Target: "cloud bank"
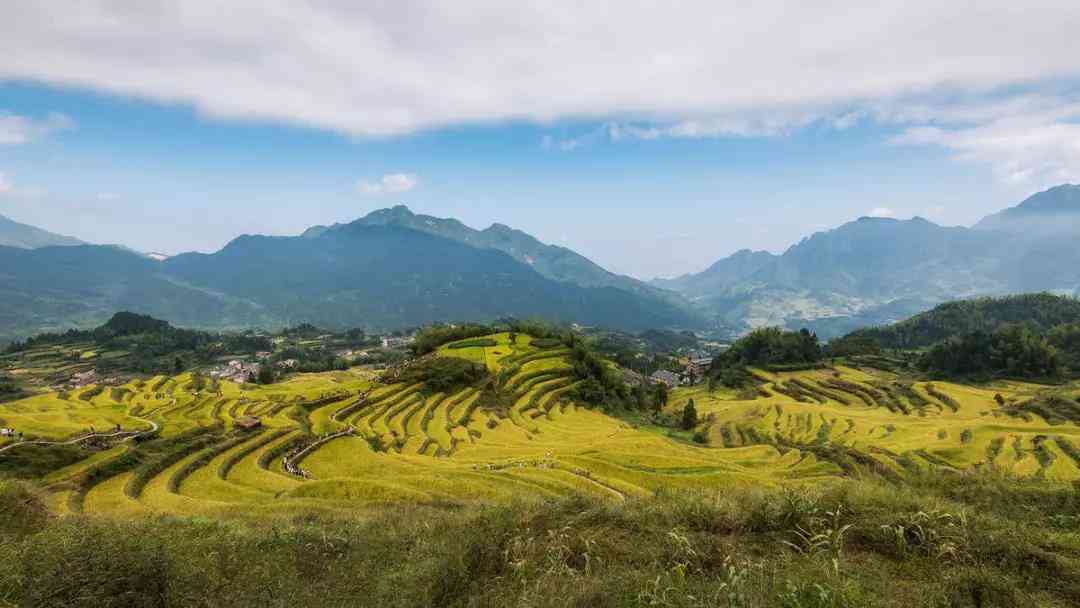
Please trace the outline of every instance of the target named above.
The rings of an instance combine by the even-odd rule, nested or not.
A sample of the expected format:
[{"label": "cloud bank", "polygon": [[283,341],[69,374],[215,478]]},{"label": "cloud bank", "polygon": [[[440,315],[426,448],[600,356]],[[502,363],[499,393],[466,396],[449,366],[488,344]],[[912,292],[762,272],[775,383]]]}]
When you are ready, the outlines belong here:
[{"label": "cloud bank", "polygon": [[[163,102],[188,104],[210,117],[292,123],[357,136],[391,136],[456,125],[524,121],[546,124],[563,119],[593,121],[606,125],[602,133],[545,142],[553,149],[573,150],[599,138],[609,141],[715,137],[773,137],[819,122],[843,130],[863,120],[890,121],[908,130],[897,143],[944,146],[962,159],[991,164],[1005,180],[1036,180],[1079,175],[1076,116],[1054,109],[1001,98],[1019,90],[1067,89],[1080,77],[1080,4],[1070,0],[947,2],[924,0],[821,4],[765,1],[742,5],[702,1],[681,3],[600,1],[586,3],[480,0],[359,3],[330,1],[240,0],[228,3],[192,0],[181,2],[19,2],[7,7],[0,28],[0,77],[80,87]],[[22,143],[35,137],[34,124],[0,115],[0,143]],[[949,99],[958,95],[971,99],[966,119],[951,121]]]}]

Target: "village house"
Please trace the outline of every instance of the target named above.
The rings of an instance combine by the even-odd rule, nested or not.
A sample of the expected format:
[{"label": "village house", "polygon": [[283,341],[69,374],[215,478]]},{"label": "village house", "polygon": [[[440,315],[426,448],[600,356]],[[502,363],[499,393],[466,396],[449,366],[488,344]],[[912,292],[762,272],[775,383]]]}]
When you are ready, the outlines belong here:
[{"label": "village house", "polygon": [[654,383],[662,383],[666,385],[670,388],[676,388],[680,383],[680,379],[678,375],[668,370],[658,370],[651,375],[650,378]]},{"label": "village house", "polygon": [[713,357],[706,357],[691,358],[686,367],[686,373],[698,378],[702,377],[707,373],[711,366],[713,361]]},{"label": "village house", "polygon": [[399,348],[407,345],[413,341],[412,337],[383,336],[381,340],[383,348]]},{"label": "village house", "polygon": [[247,382],[249,375],[257,375],[260,365],[256,363],[247,363],[239,359],[235,359],[228,362],[225,367],[214,370],[209,373],[210,377],[222,380],[228,380],[239,383]]}]

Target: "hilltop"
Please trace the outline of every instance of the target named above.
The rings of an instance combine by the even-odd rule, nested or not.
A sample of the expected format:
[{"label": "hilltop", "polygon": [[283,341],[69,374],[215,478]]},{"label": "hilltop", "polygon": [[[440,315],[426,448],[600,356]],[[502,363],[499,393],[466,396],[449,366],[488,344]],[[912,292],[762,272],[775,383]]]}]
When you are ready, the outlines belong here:
[{"label": "hilltop", "polygon": [[27,224],[19,223],[0,214],[0,246],[30,249],[53,246],[68,246],[85,244],[82,241],[73,237],[56,234]]}]

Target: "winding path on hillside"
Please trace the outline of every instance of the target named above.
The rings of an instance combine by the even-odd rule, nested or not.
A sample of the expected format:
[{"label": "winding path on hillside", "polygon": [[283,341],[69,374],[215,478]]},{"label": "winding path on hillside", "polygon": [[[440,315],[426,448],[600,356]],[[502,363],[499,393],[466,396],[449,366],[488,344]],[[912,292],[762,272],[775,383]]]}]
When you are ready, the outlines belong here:
[{"label": "winding path on hillside", "polygon": [[143,431],[126,431],[122,430],[111,433],[92,433],[66,441],[55,441],[35,440],[23,441],[11,444],[0,448],[0,453],[2,453],[19,446],[28,445],[73,445],[94,438],[110,438],[114,437],[127,436],[126,438],[132,438],[158,431],[160,427],[156,422],[148,419],[133,417],[141,421],[146,422],[151,425],[150,429]]}]

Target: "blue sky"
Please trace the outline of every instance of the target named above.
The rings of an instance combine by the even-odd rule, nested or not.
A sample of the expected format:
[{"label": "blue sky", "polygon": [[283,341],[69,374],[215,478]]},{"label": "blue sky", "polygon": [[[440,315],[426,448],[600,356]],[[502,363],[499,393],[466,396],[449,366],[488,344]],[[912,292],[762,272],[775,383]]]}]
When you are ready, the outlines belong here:
[{"label": "blue sky", "polygon": [[[401,13],[280,3],[280,11],[298,11],[263,27],[222,25],[211,5],[174,16],[167,5],[132,14],[58,12],[61,6],[23,7],[0,31],[0,214],[93,242],[120,243],[144,251],[215,250],[240,233],[295,234],[313,224],[346,221],[400,202],[418,212],[457,218],[479,229],[498,221],[579,251],[612,270],[646,278],[695,271],[741,248],[781,251],[802,237],[863,215],[922,216],[943,224],[967,224],[1053,184],[1080,179],[1080,67],[1058,57],[1080,51],[1070,28],[1080,23],[1075,6],[1050,3],[1024,15],[1031,24],[1014,40],[993,35],[994,19],[1014,20],[1005,8],[958,31],[929,4],[917,8],[933,27],[886,12],[862,15],[866,38],[834,35],[853,25],[822,20],[819,44],[739,48],[746,61],[714,61],[713,36],[727,26],[720,22],[696,31],[703,19],[682,16],[642,45],[619,36],[607,41],[627,53],[613,56],[537,4],[504,36],[508,18],[495,3],[465,23],[438,5],[410,1]],[[912,48],[908,63],[857,55],[883,31],[905,42],[912,27],[935,43]],[[741,15],[780,41],[795,17],[767,13]],[[647,27],[649,14],[623,15],[625,31]],[[603,12],[589,10],[578,19],[607,24]],[[715,5],[702,3],[701,15],[716,17]],[[266,17],[253,3],[250,21]],[[438,33],[431,40],[410,28]]]}]

